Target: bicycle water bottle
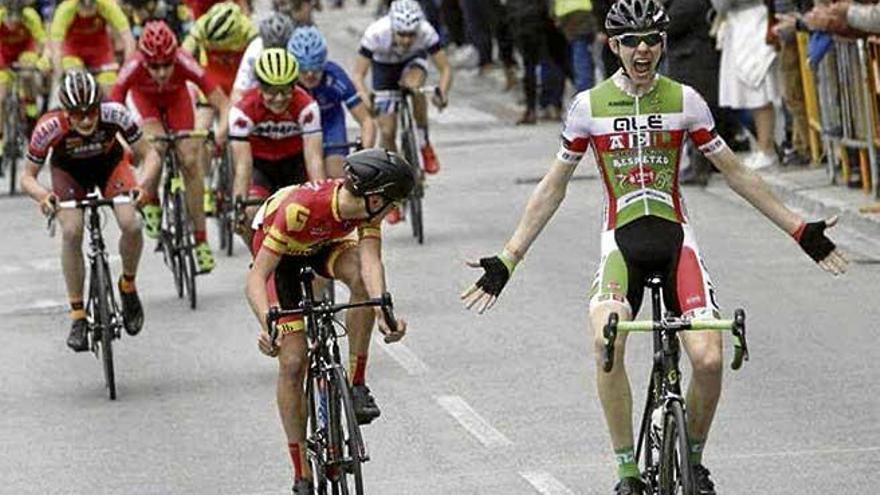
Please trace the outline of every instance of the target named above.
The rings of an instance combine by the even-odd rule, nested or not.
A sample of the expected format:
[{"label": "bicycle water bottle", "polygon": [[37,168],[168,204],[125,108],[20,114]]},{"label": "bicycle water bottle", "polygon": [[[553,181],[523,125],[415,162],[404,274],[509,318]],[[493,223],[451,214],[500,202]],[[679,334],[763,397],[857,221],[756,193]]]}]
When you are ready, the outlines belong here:
[{"label": "bicycle water bottle", "polygon": [[663,407],[655,407],[651,415],[650,432],[652,443],[652,460],[654,465],[658,464],[660,460],[660,447],[662,438],[663,420]]}]

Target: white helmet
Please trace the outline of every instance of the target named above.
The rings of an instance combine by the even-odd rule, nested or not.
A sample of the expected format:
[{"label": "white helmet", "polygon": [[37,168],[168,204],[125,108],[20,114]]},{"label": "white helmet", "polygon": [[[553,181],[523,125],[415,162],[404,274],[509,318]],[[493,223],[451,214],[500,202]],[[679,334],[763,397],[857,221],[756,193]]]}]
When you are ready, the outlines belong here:
[{"label": "white helmet", "polygon": [[421,7],[416,0],[395,0],[390,4],[389,15],[393,32],[415,32],[418,28],[424,17]]}]

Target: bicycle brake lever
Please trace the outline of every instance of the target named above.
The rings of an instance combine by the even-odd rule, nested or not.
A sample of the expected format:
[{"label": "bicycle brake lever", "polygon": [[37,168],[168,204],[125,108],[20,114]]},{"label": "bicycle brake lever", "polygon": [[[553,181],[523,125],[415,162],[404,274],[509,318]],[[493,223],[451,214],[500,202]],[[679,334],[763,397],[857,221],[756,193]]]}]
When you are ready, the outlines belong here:
[{"label": "bicycle brake lever", "polygon": [[397,333],[398,329],[397,322],[394,316],[393,309],[393,301],[390,293],[386,292],[381,296],[382,302],[381,309],[386,323],[391,333]]}]

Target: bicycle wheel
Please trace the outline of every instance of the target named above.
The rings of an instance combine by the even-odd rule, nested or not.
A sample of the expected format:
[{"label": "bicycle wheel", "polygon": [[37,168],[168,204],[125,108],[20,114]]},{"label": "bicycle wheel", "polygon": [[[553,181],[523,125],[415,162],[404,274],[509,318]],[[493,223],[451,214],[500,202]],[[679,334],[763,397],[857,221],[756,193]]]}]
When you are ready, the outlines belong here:
[{"label": "bicycle wheel", "polygon": [[192,236],[188,227],[187,221],[187,214],[184,195],[183,191],[179,191],[174,194],[175,212],[174,221],[176,234],[175,238],[176,250],[179,263],[179,270],[181,281],[182,290],[181,297],[186,294],[191,309],[195,309],[197,304],[196,285],[195,279],[196,273],[196,269],[193,249]]},{"label": "bicycle wheel", "polygon": [[424,234],[422,212],[423,214],[422,202],[423,192],[422,183],[422,174],[416,142],[411,126],[402,131],[401,139],[404,157],[414,169],[417,183],[407,200],[409,204],[410,214],[410,220],[414,237],[418,240],[419,244],[424,243]]},{"label": "bicycle wheel", "polygon": [[[14,102],[8,99],[4,106],[5,108],[4,137],[2,163],[0,165],[4,173],[8,174],[9,178],[9,194],[13,196],[16,192],[16,182],[17,162],[20,155],[18,130],[16,120],[18,111]],[[7,97],[12,99],[12,96]]]},{"label": "bicycle wheel", "polygon": [[659,481],[660,495],[696,495],[693,473],[689,457],[689,445],[687,433],[685,414],[681,403],[672,401],[668,404],[664,419],[659,475]]},{"label": "bicycle wheel", "polygon": [[307,378],[306,395],[308,402],[307,435],[307,460],[310,464],[312,474],[313,486],[316,495],[327,495],[328,482],[325,470],[328,450],[327,445],[327,435],[326,420],[327,416],[326,397],[326,379],[321,373]]},{"label": "bicycle wheel", "polygon": [[423,211],[421,193],[421,186],[416,186],[409,200],[409,205],[413,235],[419,244],[423,244],[424,240],[423,217]]},{"label": "bicycle wheel", "polygon": [[197,303],[196,274],[196,268],[192,245],[188,241],[186,247],[182,250],[181,254],[183,266],[182,267],[182,277],[184,281],[185,291],[188,297],[189,305],[192,310],[196,309]]},{"label": "bicycle wheel", "polygon": [[328,422],[330,454],[334,456],[329,459],[329,464],[338,466],[335,477],[331,478],[332,490],[333,495],[362,495],[364,491],[362,473],[362,464],[367,458],[366,451],[361,434],[360,428],[355,417],[350,385],[343,368],[337,365],[333,368],[328,385]]},{"label": "bicycle wheel", "polygon": [[167,261],[172,272],[176,291],[179,298],[183,298],[184,294],[183,271],[183,265],[180,250],[182,236],[178,228],[177,218],[179,217],[179,195],[170,191],[170,186],[167,182],[163,192],[164,217],[163,220],[164,227],[162,237],[163,249],[167,257]]},{"label": "bicycle wheel", "polygon": [[94,266],[94,279],[89,282],[94,284],[95,289],[93,293],[96,298],[92,306],[95,310],[94,321],[95,328],[100,332],[100,344],[102,361],[106,385],[108,389],[110,400],[116,400],[115,374],[113,362],[112,343],[114,336],[113,322],[111,316],[111,304],[112,290],[107,266],[100,259]]}]

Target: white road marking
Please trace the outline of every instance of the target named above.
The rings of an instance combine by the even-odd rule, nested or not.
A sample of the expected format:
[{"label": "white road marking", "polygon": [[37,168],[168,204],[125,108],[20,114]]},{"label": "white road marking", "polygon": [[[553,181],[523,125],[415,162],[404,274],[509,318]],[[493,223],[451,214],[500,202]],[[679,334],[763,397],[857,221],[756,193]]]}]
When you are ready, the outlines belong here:
[{"label": "white road marking", "polygon": [[391,344],[385,343],[381,335],[376,335],[374,342],[378,345],[403,368],[404,368],[409,375],[422,375],[428,373],[428,367],[415,353],[403,344],[399,342]]},{"label": "white road marking", "polygon": [[475,411],[459,396],[447,396],[436,396],[435,399],[439,405],[444,409],[487,448],[505,447],[513,445],[512,441],[505,436],[490,424]]},{"label": "white road marking", "polygon": [[526,480],[540,493],[544,495],[574,495],[574,493],[548,472],[544,471],[528,471],[518,473]]}]

